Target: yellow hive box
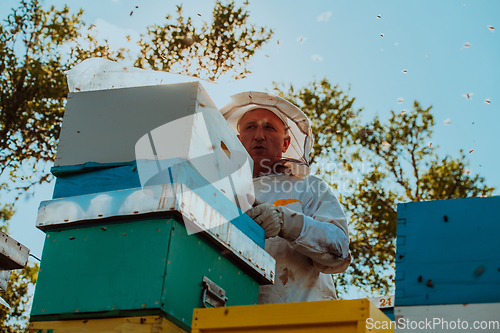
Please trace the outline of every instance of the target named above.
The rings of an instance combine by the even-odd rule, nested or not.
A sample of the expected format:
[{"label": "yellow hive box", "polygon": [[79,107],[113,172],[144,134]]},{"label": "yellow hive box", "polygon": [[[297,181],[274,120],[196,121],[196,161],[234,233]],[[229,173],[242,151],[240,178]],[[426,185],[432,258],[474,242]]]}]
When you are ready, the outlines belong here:
[{"label": "yellow hive box", "polygon": [[193,313],[192,333],[220,332],[229,333],[261,332],[306,333],[334,332],[338,333],[385,332],[394,332],[389,318],[367,299],[358,299],[356,300],[345,300],[260,305],[240,306],[202,309],[195,309]]},{"label": "yellow hive box", "polygon": [[187,332],[168,320],[160,316],[137,316],[135,317],[109,318],[98,319],[78,320],[50,321],[38,322],[31,322],[29,328],[29,333],[86,333],[88,332],[103,333],[186,333]]}]

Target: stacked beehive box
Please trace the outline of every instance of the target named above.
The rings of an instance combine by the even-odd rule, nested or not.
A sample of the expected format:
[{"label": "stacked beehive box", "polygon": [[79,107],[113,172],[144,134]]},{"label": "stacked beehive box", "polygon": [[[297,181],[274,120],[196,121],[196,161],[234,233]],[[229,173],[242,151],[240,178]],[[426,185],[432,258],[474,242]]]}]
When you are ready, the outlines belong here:
[{"label": "stacked beehive box", "polygon": [[242,305],[256,304],[259,285],[272,283],[274,279],[274,259],[264,251],[264,231],[242,212],[242,198],[252,185],[250,158],[199,82],[168,85],[72,93],[69,97],[53,172],[57,177],[53,200],[40,204],[37,226],[47,234],[31,315],[31,331],[38,332],[51,329],[55,332],[86,330],[97,332],[94,328],[101,326],[103,331],[133,329],[138,322],[144,330],[172,327],[184,330],[190,330],[193,309],[205,306]]},{"label": "stacked beehive box", "polygon": [[410,329],[415,329],[418,324],[422,332],[436,330],[445,332],[460,329],[477,329],[489,331],[500,331],[500,317],[500,244],[498,240],[500,233],[500,219],[498,212],[500,197],[485,197],[398,204],[398,225],[397,232],[395,320]]}]

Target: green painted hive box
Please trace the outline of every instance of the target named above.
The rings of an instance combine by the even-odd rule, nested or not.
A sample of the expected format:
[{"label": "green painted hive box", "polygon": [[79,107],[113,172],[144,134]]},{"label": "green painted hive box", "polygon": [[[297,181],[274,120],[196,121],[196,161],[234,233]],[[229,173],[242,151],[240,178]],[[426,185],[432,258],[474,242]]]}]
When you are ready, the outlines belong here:
[{"label": "green painted hive box", "polygon": [[[31,314],[31,321],[39,321],[130,316],[161,315],[189,331],[194,308],[229,305],[249,305],[257,303],[259,285],[274,283],[274,259],[184,185],[178,183],[171,185],[166,192],[164,186],[157,186],[146,189],[132,189],[53,200],[42,203],[37,220],[38,227],[47,232]],[[91,205],[103,198],[107,198],[109,210],[105,212],[92,209]],[[135,198],[134,203],[141,202],[140,209],[134,206],[132,212],[125,208],[129,198]],[[150,191],[149,200],[137,200],[140,191]]]}]

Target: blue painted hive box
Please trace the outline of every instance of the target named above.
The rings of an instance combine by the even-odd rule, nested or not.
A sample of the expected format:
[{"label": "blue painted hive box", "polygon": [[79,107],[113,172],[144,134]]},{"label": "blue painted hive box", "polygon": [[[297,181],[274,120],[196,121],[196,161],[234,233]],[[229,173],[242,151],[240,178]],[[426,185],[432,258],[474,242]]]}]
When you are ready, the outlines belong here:
[{"label": "blue painted hive box", "polygon": [[500,303],[500,243],[498,239],[500,232],[500,216],[497,211],[500,206],[500,197],[483,197],[473,198],[407,203],[398,205],[396,269],[396,291],[395,300],[396,306],[405,306],[474,303]]},{"label": "blue painted hive box", "polygon": [[182,183],[94,194],[53,200],[41,203],[37,226],[46,232],[46,237],[30,320],[38,321],[111,317],[143,316],[160,314],[188,331],[193,309],[206,306],[257,304],[259,284],[273,283],[275,262],[264,250]]}]

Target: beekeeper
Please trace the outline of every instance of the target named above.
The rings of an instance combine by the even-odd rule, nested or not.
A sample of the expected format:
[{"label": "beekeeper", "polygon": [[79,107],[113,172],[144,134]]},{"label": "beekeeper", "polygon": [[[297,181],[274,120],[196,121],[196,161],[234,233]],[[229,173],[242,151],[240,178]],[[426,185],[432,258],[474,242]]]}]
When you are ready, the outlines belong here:
[{"label": "beekeeper", "polygon": [[308,160],[313,140],[308,118],[300,109],[282,98],[261,92],[245,92],[232,96],[232,102],[221,109],[222,114],[231,126],[254,161],[253,177],[256,201],[253,207],[245,213],[266,230],[265,250],[276,259],[276,277],[274,285],[261,286],[259,293],[259,304],[329,300],[337,299],[335,288],[330,274],[344,272],[351,262],[347,221],[344,213],[332,190],[323,180],[310,174]]}]

